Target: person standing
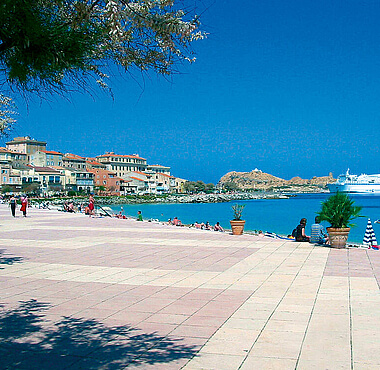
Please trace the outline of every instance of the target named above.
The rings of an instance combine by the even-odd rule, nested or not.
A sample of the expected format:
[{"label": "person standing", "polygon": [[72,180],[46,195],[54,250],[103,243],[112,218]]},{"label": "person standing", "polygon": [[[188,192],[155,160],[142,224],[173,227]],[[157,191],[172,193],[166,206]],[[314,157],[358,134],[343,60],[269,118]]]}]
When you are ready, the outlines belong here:
[{"label": "person standing", "polygon": [[143,221],[143,218],[142,213],[143,212],[139,211],[138,210],[137,221]]},{"label": "person standing", "polygon": [[16,199],[13,194],[12,197],[11,197],[9,202],[11,210],[12,216],[15,217],[16,209]]},{"label": "person standing", "polygon": [[92,194],[90,194],[89,199],[89,203],[88,207],[90,212],[90,216],[93,216],[94,214],[94,198]]},{"label": "person standing", "polygon": [[23,216],[26,217],[28,203],[28,199],[26,195],[24,195],[21,199],[21,206],[20,211],[24,212],[23,213]]}]

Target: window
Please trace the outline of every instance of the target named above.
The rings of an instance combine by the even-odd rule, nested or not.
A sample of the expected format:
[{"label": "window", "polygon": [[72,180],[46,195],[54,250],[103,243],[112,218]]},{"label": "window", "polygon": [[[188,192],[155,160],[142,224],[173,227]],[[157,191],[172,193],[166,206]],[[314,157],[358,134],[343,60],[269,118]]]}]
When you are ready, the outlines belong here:
[{"label": "window", "polygon": [[103,180],[103,184],[106,185],[107,183],[107,181],[105,180]]},{"label": "window", "polygon": [[106,177],[106,175],[103,175],[104,180]]}]

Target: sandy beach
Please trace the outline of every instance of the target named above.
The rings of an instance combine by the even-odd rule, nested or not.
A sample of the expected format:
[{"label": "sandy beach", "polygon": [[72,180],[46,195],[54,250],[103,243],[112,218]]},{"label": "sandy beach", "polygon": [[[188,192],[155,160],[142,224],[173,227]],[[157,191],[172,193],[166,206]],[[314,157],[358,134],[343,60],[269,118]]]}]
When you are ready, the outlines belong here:
[{"label": "sandy beach", "polygon": [[6,205],[0,205],[0,329],[0,355],[3,368],[53,369],[117,369],[121,368],[158,369],[338,369],[374,369],[380,367],[380,356],[377,346],[380,334],[379,305],[380,252],[356,249],[333,250],[308,244],[261,238],[249,235],[238,236],[131,220],[87,217],[83,215],[30,208],[27,217],[12,217]]}]

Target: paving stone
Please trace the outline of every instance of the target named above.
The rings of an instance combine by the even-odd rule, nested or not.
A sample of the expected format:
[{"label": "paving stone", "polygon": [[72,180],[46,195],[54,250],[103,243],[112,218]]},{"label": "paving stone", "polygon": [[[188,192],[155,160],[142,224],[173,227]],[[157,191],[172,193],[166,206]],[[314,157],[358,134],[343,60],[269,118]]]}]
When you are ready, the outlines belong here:
[{"label": "paving stone", "polygon": [[247,235],[237,238],[226,233],[215,233],[131,220],[101,219],[30,208],[29,217],[12,219],[6,205],[0,205],[1,232],[0,237],[0,353],[3,367],[18,368],[91,368],[202,369],[352,369],[376,369],[380,367],[380,353],[377,349],[380,334],[380,252],[361,249],[336,250],[307,244],[275,240]]}]

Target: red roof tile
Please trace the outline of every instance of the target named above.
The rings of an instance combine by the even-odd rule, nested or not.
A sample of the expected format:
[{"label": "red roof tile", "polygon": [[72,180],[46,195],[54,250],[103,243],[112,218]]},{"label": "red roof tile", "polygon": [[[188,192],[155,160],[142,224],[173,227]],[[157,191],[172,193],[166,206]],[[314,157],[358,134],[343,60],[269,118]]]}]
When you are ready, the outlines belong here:
[{"label": "red roof tile", "polygon": [[41,150],[41,152],[48,154],[59,155],[63,155],[62,153],[55,151],[45,151]]},{"label": "red roof tile", "polygon": [[135,173],[143,175],[147,177],[151,177],[151,175],[140,171],[132,171]]},{"label": "red roof tile", "polygon": [[69,159],[72,159],[85,160],[85,158],[71,153],[67,153],[63,156]]}]

